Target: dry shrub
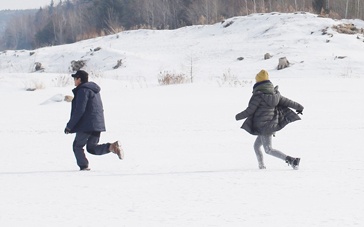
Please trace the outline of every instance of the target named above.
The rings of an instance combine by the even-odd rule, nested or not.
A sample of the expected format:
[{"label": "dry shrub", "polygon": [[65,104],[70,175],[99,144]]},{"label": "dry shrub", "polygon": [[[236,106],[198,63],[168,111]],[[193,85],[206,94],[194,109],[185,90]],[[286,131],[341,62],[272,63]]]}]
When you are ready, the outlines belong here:
[{"label": "dry shrub", "polygon": [[328,17],[336,20],[341,20],[342,18],[337,12],[330,10]]},{"label": "dry shrub", "polygon": [[165,72],[160,72],[158,79],[158,83],[161,85],[179,84],[181,84],[189,82],[189,79],[183,74],[182,73],[180,74],[171,73],[167,71],[163,71]]},{"label": "dry shrub", "polygon": [[52,81],[54,85],[54,86],[59,87],[65,87],[71,84],[72,84],[73,80],[72,77],[64,75],[60,75],[62,76],[58,76],[58,77],[53,79]]},{"label": "dry shrub", "polygon": [[97,79],[105,77],[104,76],[104,75],[101,71],[95,70],[90,70],[89,73],[89,78]]},{"label": "dry shrub", "polygon": [[248,85],[250,86],[252,83],[251,81],[245,80],[239,80],[238,77],[231,73],[230,68],[227,72],[223,73],[222,77],[218,78],[217,81],[220,87],[224,86],[235,87],[244,87]]},{"label": "dry shrub", "polygon": [[93,30],[86,33],[83,33],[76,36],[76,41],[79,41],[89,39],[95,38],[100,36],[101,34],[99,32],[98,33],[96,29],[93,29]]},{"label": "dry shrub", "polygon": [[354,24],[341,24],[337,25],[334,25],[333,27],[337,32],[345,34],[354,34],[361,33],[362,29],[357,28]]},{"label": "dry shrub", "polygon": [[138,25],[133,26],[128,30],[137,30],[141,29],[152,30],[156,30],[156,28],[151,26],[151,25],[144,24],[140,24]]}]

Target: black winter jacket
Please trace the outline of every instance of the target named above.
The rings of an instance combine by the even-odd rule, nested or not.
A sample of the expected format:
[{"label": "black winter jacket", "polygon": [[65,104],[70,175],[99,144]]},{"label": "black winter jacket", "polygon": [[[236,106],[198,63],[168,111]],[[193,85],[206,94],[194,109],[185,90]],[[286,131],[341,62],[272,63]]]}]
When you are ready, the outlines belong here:
[{"label": "black winter jacket", "polygon": [[97,84],[93,82],[87,82],[81,84],[72,90],[74,94],[74,98],[72,102],[71,116],[69,121],[67,124],[67,128],[71,130],[71,133],[77,132],[81,132],[106,131],[105,126],[104,115],[104,111],[100,93],[101,88]]},{"label": "black winter jacket", "polygon": [[241,120],[247,118],[243,124],[241,128],[253,135],[268,135],[280,130],[290,123],[301,119],[298,115],[289,108],[302,111],[304,107],[302,105],[282,96],[278,90],[278,86],[274,87],[272,83],[269,80],[254,84],[253,94],[246,109],[240,113],[236,115],[236,120]]}]

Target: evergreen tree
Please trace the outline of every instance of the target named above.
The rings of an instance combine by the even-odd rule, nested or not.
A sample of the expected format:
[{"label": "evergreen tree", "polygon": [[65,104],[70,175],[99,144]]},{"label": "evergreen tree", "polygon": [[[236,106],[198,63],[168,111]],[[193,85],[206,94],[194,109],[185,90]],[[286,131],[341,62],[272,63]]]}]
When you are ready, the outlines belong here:
[{"label": "evergreen tree", "polygon": [[313,0],[312,2],[312,6],[315,13],[320,14],[322,9],[324,9],[325,4],[325,0]]},{"label": "evergreen tree", "polygon": [[53,23],[51,21],[49,22],[48,22],[46,26],[35,34],[35,42],[38,47],[53,45],[55,38]]}]

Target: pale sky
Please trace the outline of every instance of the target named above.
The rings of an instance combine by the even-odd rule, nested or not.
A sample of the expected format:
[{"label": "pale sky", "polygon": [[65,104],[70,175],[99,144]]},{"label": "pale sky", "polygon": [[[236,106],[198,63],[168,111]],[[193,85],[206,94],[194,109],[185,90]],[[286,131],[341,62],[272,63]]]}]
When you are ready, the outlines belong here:
[{"label": "pale sky", "polygon": [[[45,6],[50,5],[51,1],[52,0],[0,0],[0,10],[10,9],[14,10],[15,9],[38,9]],[[57,4],[59,3],[59,0],[54,0],[54,3]]]}]

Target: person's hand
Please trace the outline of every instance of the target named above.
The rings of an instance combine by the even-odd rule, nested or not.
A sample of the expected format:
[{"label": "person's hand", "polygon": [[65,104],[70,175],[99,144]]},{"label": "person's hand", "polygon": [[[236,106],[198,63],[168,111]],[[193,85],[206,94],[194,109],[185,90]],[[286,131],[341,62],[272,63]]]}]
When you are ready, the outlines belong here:
[{"label": "person's hand", "polygon": [[67,126],[64,130],[65,135],[66,134],[69,134],[70,133],[70,129],[67,128]]},{"label": "person's hand", "polygon": [[303,115],[303,110],[296,110],[296,113],[299,114]]}]

